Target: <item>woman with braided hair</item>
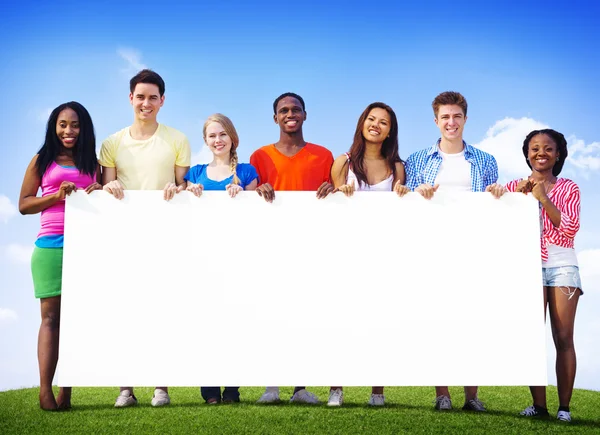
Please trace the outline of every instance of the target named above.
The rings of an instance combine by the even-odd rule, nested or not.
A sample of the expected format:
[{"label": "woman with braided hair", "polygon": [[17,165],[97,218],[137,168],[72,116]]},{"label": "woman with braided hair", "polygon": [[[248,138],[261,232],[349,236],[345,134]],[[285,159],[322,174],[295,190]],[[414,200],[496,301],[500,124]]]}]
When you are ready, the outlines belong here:
[{"label": "woman with braided hair", "polygon": [[226,190],[231,197],[235,197],[241,190],[255,190],[258,182],[258,175],[253,165],[238,162],[237,149],[239,142],[239,138],[233,123],[227,116],[218,113],[208,117],[203,128],[203,136],[206,144],[213,154],[213,161],[209,164],[202,164],[192,167],[184,178],[187,182],[186,190],[190,191],[199,197],[203,190]]},{"label": "woman with braided hair", "polygon": [[[192,166],[184,178],[187,183],[186,190],[190,191],[197,196],[201,195],[203,190],[226,190],[233,199],[241,190],[255,190],[258,182],[258,176],[254,167],[250,164],[238,163],[237,149],[239,142],[239,137],[231,120],[224,115],[218,113],[208,117],[203,128],[203,136],[206,144],[214,155],[211,164],[203,164]],[[222,393],[220,387],[201,387],[201,395],[207,404],[232,403],[240,401],[239,387],[225,387]]]}]

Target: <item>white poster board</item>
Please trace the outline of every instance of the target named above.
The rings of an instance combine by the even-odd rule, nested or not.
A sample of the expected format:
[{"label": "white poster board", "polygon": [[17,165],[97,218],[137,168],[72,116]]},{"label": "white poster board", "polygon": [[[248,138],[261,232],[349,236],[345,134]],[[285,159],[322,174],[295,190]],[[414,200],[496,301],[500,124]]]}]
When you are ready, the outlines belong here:
[{"label": "white poster board", "polygon": [[67,198],[58,384],[75,386],[322,385],[543,385],[547,384],[538,212],[538,202],[521,194],[507,194],[498,201],[488,193],[438,194],[429,202],[413,192],[402,199],[389,192],[358,192],[350,199],[338,193],[317,201],[314,192],[279,192],[271,205],[251,191],[232,199],[224,192],[205,192],[200,199],[185,191],[166,203],[160,191],[127,191],[123,201],[98,190],[90,195],[78,191]]}]

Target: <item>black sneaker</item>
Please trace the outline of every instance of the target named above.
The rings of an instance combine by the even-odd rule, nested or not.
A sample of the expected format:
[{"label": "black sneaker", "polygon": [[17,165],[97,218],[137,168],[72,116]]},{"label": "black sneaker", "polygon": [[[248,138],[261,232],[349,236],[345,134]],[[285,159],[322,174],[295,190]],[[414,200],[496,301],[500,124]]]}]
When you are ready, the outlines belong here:
[{"label": "black sneaker", "polygon": [[468,411],[485,412],[487,411],[483,403],[476,397],[476,398],[466,401],[462,409]]},{"label": "black sneaker", "polygon": [[528,407],[520,413],[520,415],[528,417],[549,417],[549,413],[547,409],[548,408],[545,408],[541,407],[533,405]]}]

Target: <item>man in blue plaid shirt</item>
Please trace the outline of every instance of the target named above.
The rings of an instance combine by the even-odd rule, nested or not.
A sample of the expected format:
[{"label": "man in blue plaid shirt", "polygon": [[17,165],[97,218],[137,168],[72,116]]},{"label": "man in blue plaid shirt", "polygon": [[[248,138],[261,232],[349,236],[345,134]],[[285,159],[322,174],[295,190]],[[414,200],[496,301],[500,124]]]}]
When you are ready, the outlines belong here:
[{"label": "man in blue plaid shirt", "polygon": [[441,137],[433,146],[414,153],[408,157],[406,164],[407,186],[412,190],[418,192],[429,200],[437,190],[484,192],[488,186],[496,183],[498,175],[497,163],[494,157],[464,142],[463,137],[463,131],[467,118],[467,100],[458,92],[443,92],[435,98],[432,104],[435,117],[435,122],[441,133]]},{"label": "man in blue plaid shirt", "polygon": [[[456,92],[443,92],[435,98],[432,104],[436,125],[440,128],[441,137],[433,146],[414,153],[408,157],[406,163],[407,185],[411,190],[418,192],[427,199],[431,199],[436,191],[447,191],[482,192],[497,181],[498,174],[497,163],[493,156],[467,144],[463,139],[463,131],[467,118],[467,102],[461,94]],[[487,411],[477,396],[478,386],[465,386],[465,403],[462,409],[474,411]],[[452,409],[450,394],[447,386],[437,386],[436,392],[435,410],[448,410]]]}]

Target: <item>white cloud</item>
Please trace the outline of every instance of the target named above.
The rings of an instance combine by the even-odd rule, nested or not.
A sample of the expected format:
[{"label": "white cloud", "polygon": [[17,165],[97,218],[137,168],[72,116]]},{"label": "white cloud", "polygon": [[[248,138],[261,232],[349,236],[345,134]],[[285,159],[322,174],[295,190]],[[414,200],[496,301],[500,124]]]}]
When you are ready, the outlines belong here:
[{"label": "white cloud", "polygon": [[207,164],[213,161],[213,155],[208,146],[204,145],[203,145],[198,153],[193,154],[191,158],[191,165],[193,166],[199,164]]},{"label": "white cloud", "polygon": [[6,308],[1,308],[0,306],[0,324],[4,324],[16,321],[18,320],[18,316],[16,312],[10,309]]},{"label": "white cloud", "polygon": [[33,245],[22,245],[14,243],[6,246],[5,249],[5,254],[8,259],[12,262],[16,264],[29,264],[33,250]]},{"label": "white cloud", "polygon": [[118,55],[127,62],[127,66],[125,69],[121,70],[128,75],[132,75],[135,74],[141,70],[148,68],[141,60],[142,56],[140,52],[136,50],[131,48],[126,48],[124,47],[117,50]]},{"label": "white cloud", "polygon": [[[475,146],[493,155],[498,162],[500,183],[529,174],[530,170],[525,161],[522,151],[523,140],[531,131],[540,129],[549,128],[549,126],[540,121],[530,118],[524,117],[519,119],[507,118],[497,121],[487,132],[485,137]],[[569,176],[575,172],[587,178],[591,172],[600,170],[600,142],[586,143],[572,134],[567,139],[569,154],[565,167],[565,175]]]},{"label": "white cloud", "polygon": [[491,154],[496,158],[499,169],[499,178],[501,182],[509,181],[513,179],[525,176],[530,174],[530,170],[525,161],[522,151],[523,139],[533,130],[547,128],[549,126],[530,118],[524,117],[519,119],[511,118],[507,118],[498,121],[487,131],[486,136],[480,143],[473,145]]},{"label": "white cloud", "polygon": [[586,145],[584,141],[574,136],[569,136],[567,139],[569,155],[567,159],[567,163],[581,170],[577,172],[579,173],[583,172],[584,177],[590,172],[600,170],[600,142],[596,142]]},{"label": "white cloud", "polygon": [[0,221],[7,223],[9,219],[17,214],[17,210],[16,206],[12,204],[11,200],[5,195],[0,195]]}]

